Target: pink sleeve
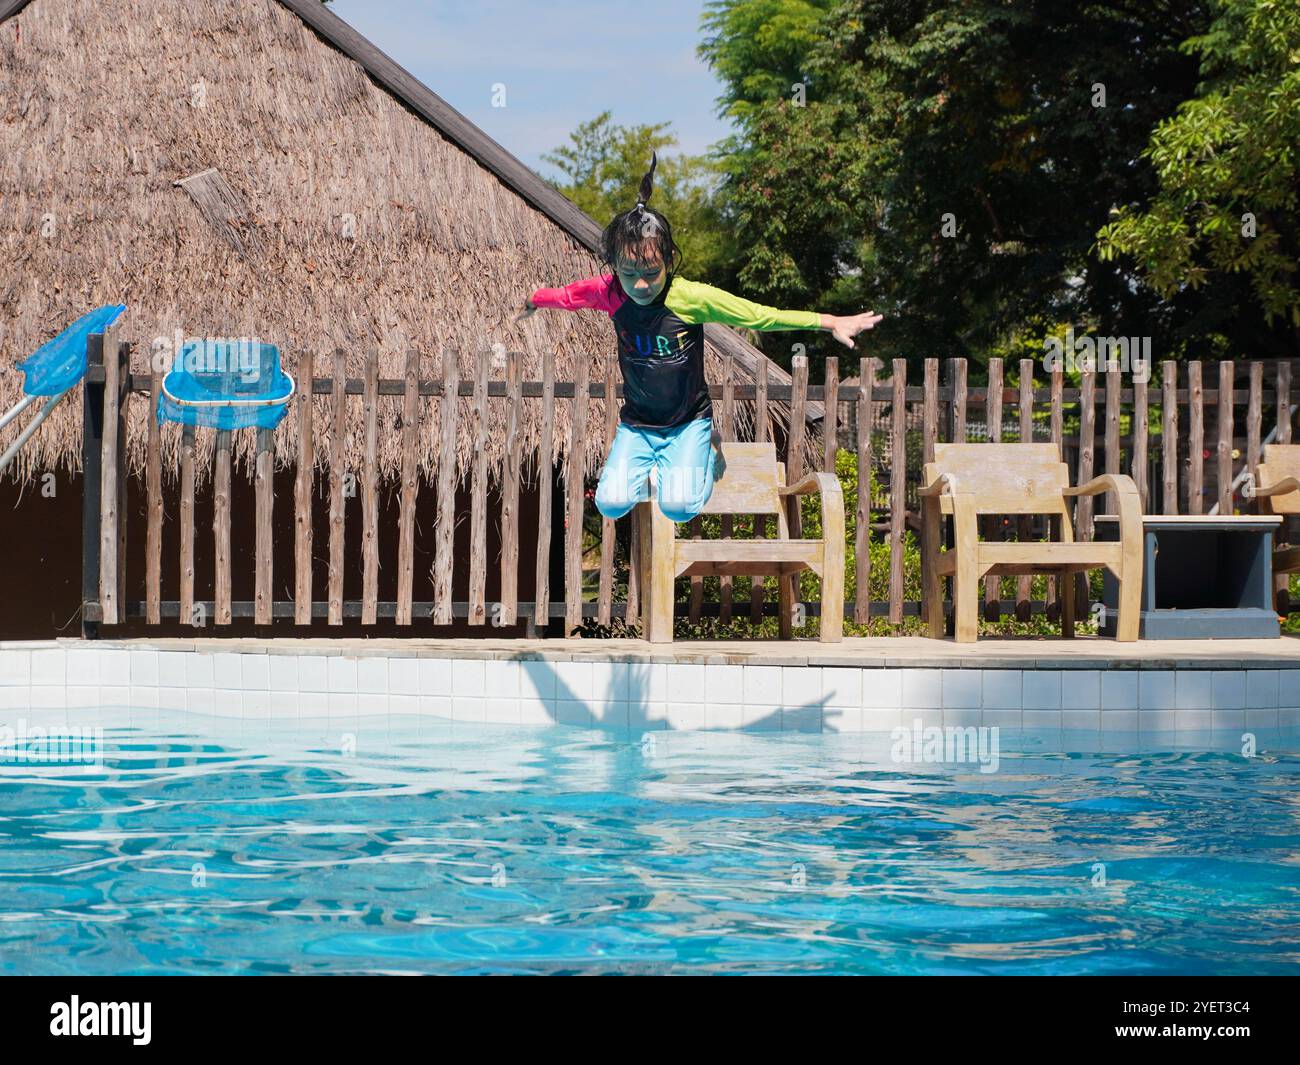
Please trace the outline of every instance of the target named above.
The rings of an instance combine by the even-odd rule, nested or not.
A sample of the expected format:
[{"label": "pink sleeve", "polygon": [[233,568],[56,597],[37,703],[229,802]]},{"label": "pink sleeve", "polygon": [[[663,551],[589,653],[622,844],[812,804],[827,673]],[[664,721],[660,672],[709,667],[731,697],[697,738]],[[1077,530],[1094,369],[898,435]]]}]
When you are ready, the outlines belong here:
[{"label": "pink sleeve", "polygon": [[623,296],[612,273],[573,282],[561,288],[538,288],[530,297],[534,306],[573,310],[589,308],[601,310],[612,315],[623,302]]}]

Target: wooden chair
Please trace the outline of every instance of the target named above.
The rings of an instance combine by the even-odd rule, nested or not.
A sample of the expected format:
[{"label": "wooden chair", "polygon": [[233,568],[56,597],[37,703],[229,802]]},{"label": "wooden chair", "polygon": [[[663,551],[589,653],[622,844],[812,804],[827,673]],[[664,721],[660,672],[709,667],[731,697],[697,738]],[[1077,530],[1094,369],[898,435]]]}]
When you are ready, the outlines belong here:
[{"label": "wooden chair", "polygon": [[[982,580],[986,575],[1054,573],[1064,577],[1060,580],[1063,636],[1074,635],[1074,573],[1105,566],[1120,583],[1117,639],[1135,641],[1139,635],[1143,535],[1140,498],[1134,483],[1128,476],[1104,474],[1079,487],[1070,488],[1068,469],[1054,443],[975,444],[936,444],[934,461],[925,465],[922,507],[923,609],[932,638],[944,636],[943,577],[952,577],[956,642],[976,641]],[[1099,494],[1114,491],[1119,510],[1119,542],[1075,542],[1068,507],[1069,498]],[[976,520],[980,514],[1056,516],[1060,521],[1060,540],[1039,542],[980,542]],[[942,518],[952,515],[955,547],[941,553]]]},{"label": "wooden chair", "polygon": [[[1279,541],[1272,555],[1273,576],[1282,578],[1300,570],[1300,546],[1293,546],[1286,542],[1286,516],[1300,514],[1300,445],[1271,444],[1264,447],[1262,462],[1257,467],[1252,489],[1248,494],[1257,498],[1260,514],[1284,515],[1284,523],[1279,532]],[[1284,579],[1277,590],[1275,607],[1279,614],[1289,613],[1290,604],[1287,586],[1288,582]]]},{"label": "wooden chair", "polygon": [[[778,576],[780,607],[779,633],[782,639],[791,637],[798,573],[809,568],[821,578],[820,641],[840,641],[843,631],[845,534],[842,490],[835,475],[822,472],[808,474],[795,485],[785,485],[785,465],[777,461],[774,444],[725,442],[720,445],[722,458],[712,492],[702,514],[777,515],[777,538],[746,539],[677,539],[675,524],[660,511],[652,486],[652,501],[639,504],[635,511],[640,537],[640,581],[645,600],[643,630],[646,640],[662,644],[673,640],[674,579],[680,576]],[[790,539],[787,507],[798,504],[798,496],[818,492],[821,498],[823,539]]]}]

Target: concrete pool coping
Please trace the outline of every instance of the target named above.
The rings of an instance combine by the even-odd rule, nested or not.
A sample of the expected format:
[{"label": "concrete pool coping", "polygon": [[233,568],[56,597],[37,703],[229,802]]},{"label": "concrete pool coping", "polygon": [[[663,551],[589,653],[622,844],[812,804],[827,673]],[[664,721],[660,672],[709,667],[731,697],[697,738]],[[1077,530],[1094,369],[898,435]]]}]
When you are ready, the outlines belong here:
[{"label": "concrete pool coping", "polygon": [[0,641],[0,650],[101,650],[114,648],[244,654],[408,657],[483,660],[584,661],[838,667],[1057,670],[1300,669],[1300,636],[1284,635],[1276,639],[1145,641],[1122,644],[1108,637],[982,639],[975,645],[918,637],[848,637],[834,645],[808,639],[785,641],[680,641],[670,644],[651,644],[639,639],[435,639],[416,637],[359,639],[326,637],[65,639],[34,641]]}]

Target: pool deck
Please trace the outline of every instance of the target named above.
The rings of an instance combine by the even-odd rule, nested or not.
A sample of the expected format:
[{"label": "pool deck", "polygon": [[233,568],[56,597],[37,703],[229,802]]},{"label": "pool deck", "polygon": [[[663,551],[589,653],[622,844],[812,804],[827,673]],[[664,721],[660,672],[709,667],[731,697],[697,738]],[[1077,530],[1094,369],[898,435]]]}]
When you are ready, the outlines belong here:
[{"label": "pool deck", "polygon": [[612,661],[666,663],[884,668],[1059,669],[1300,669],[1300,636],[1284,635],[1277,639],[1144,641],[1121,643],[1106,637],[1083,636],[1072,639],[1016,638],[984,638],[974,645],[919,637],[848,637],[832,645],[810,639],[783,640],[681,641],[654,645],[638,639],[479,639],[278,637],[274,638],[153,638],[35,641],[0,641],[0,650],[81,649],[125,648],[184,652],[438,658],[473,660]]}]

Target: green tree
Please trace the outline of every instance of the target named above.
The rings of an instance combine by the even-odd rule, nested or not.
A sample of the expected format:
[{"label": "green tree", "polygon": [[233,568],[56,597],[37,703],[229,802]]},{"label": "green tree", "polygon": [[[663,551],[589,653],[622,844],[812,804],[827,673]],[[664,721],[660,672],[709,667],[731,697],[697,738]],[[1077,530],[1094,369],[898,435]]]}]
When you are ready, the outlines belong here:
[{"label": "green tree", "polygon": [[565,180],[551,184],[602,225],[635,204],[639,182],[648,167],[652,152],[659,154],[652,205],[670,219],[676,241],[683,251],[683,273],[693,279],[714,282],[722,264],[735,254],[719,217],[716,196],[718,165],[706,159],[683,154],[665,155],[663,150],[678,144],[667,123],[626,127],[614,124],[607,110],[570,133],[570,142],[541,157],[559,170]]},{"label": "green tree", "polygon": [[[1115,203],[1143,202],[1157,190],[1153,172],[1137,162],[1153,127],[1195,89],[1196,65],[1178,46],[1207,25],[1201,0],[1074,2],[1063,0],[843,0],[821,21],[800,67],[807,71],[807,99],[752,99],[753,75],[741,81],[728,65],[716,66],[744,103],[750,156],[724,187],[724,207],[746,252],[738,268],[740,288],[765,301],[844,312],[869,307],[888,316],[861,347],[879,354],[981,355],[1039,318],[1084,322],[1106,334],[1161,335],[1167,352],[1184,320],[1195,314],[1133,284],[1124,266],[1095,254],[1095,235]],[[762,0],[735,0],[727,6],[761,12],[783,8]]]},{"label": "green tree", "polygon": [[1237,312],[1289,331],[1290,355],[1300,354],[1300,200],[1300,6],[1293,0],[1214,0],[1216,16],[1208,31],[1184,42],[1183,51],[1199,57],[1202,81],[1197,93],[1157,126],[1144,153],[1158,175],[1160,189],[1147,206],[1126,204],[1099,234],[1099,254],[1108,261],[1123,255],[1135,260],[1146,283],[1167,299],[1186,289],[1236,290],[1223,279],[1247,279],[1251,309]]}]

